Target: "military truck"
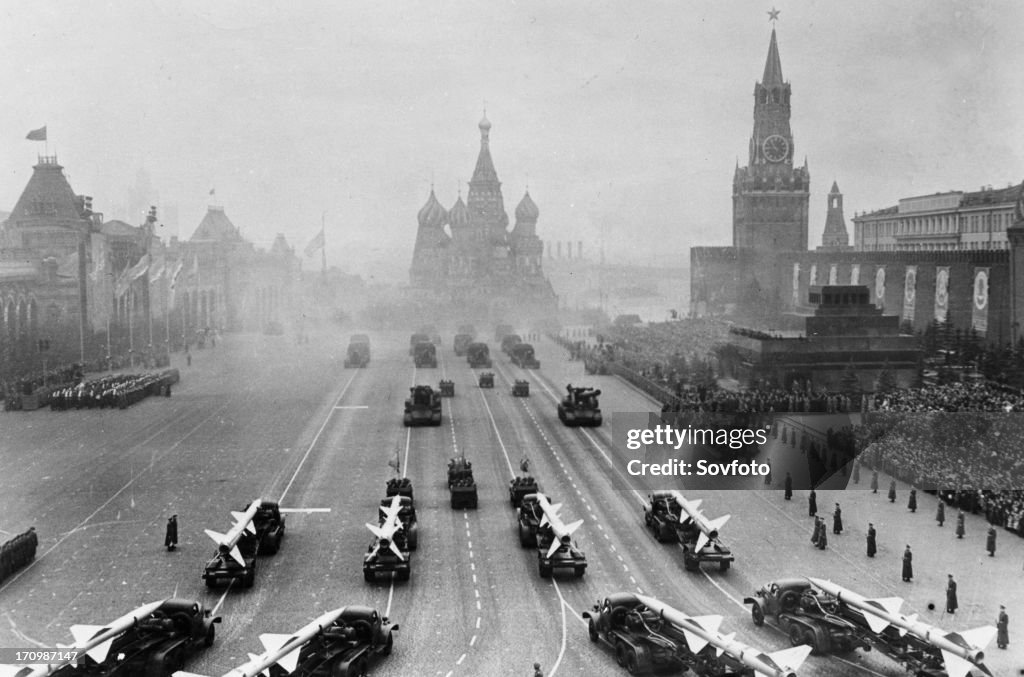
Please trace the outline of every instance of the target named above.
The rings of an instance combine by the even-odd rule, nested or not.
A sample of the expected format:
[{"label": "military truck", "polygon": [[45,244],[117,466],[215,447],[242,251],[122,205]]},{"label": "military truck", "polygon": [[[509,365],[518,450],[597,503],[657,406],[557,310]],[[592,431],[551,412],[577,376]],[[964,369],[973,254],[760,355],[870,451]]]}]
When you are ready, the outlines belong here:
[{"label": "military truck", "polygon": [[[266,500],[261,500],[260,505],[253,518],[252,524],[256,531],[256,537],[259,543],[257,552],[261,555],[274,554],[278,552],[285,533],[285,516],[281,514],[278,503]],[[246,505],[243,511],[248,510],[251,503]]]},{"label": "military truck", "polygon": [[598,397],[601,393],[600,390],[587,387],[573,387],[570,383],[567,387],[567,396],[558,404],[557,411],[559,419],[567,426],[571,427],[578,426],[587,426],[596,427],[602,425],[602,417]]},{"label": "military truck", "polygon": [[538,492],[525,495],[519,499],[519,506],[517,512],[518,534],[521,547],[538,547],[537,533],[544,515],[538,501]]},{"label": "military truck", "polygon": [[214,587],[222,583],[234,581],[240,581],[243,587],[250,588],[254,586],[256,569],[256,558],[260,548],[260,541],[257,535],[244,530],[237,542],[236,547],[242,561],[236,560],[233,554],[233,550],[220,547],[213,557],[206,564],[202,577],[207,587]]},{"label": "military truck", "polygon": [[401,478],[391,478],[386,483],[386,496],[389,497],[396,495],[407,496],[411,499],[413,498],[413,489],[411,479],[406,477]]},{"label": "military truck", "polygon": [[494,340],[500,343],[506,335],[511,334],[515,331],[512,325],[502,323],[496,324],[495,332],[495,336]]},{"label": "military truck", "polygon": [[[654,612],[643,605],[634,593],[623,592],[610,595],[593,606],[592,610],[581,614],[588,624],[590,642],[606,644],[615,654],[617,663],[633,675],[654,672],[661,673],[682,674],[688,671],[691,663],[683,658],[690,652],[681,646],[682,642],[665,632],[664,621]],[[727,674],[722,671],[713,674]]]},{"label": "military truck", "polygon": [[422,332],[418,332],[411,335],[410,340],[409,356],[415,356],[415,348],[417,344],[424,343],[431,343],[431,339],[430,335]]},{"label": "military truck", "polygon": [[344,364],[345,368],[362,368],[367,366],[370,361],[370,344],[369,337],[364,334],[356,334],[351,337],[347,350],[346,358]]},{"label": "military truck", "polygon": [[770,582],[758,589],[754,597],[744,597],[744,604],[751,604],[751,616],[755,625],[762,626],[768,616],[774,618],[780,628],[789,638],[792,645],[809,644],[815,654],[847,653],[858,648],[870,650],[871,644],[857,625],[837,614],[836,603],[830,597],[818,595],[808,579],[788,578]]},{"label": "military truck", "polygon": [[215,637],[215,623],[220,623],[222,618],[216,617],[198,601],[173,598],[165,601],[151,615],[140,619],[127,630],[113,638],[105,659],[98,663],[85,654],[81,654],[77,667],[59,668],[54,674],[70,677],[80,675],[102,675],[106,677],[169,677],[184,666],[188,659],[201,650],[213,645]]},{"label": "military truck", "polygon": [[434,344],[429,342],[419,342],[414,347],[414,363],[417,368],[437,368],[436,348]]},{"label": "military truck", "polygon": [[[401,523],[409,550],[417,550],[418,544],[418,524],[413,500],[411,496],[399,494],[399,522]],[[380,501],[378,520],[380,525],[384,524],[386,517],[384,509],[391,506],[393,499],[393,495],[390,495]]]},{"label": "military truck", "polygon": [[477,335],[477,330],[473,324],[466,323],[458,326],[457,331],[458,334],[465,334],[470,336],[470,341],[474,341]]},{"label": "military truck", "polygon": [[682,509],[669,491],[656,491],[649,496],[649,501],[644,507],[644,518],[646,526],[650,529],[658,542],[678,542],[680,538],[680,526]]},{"label": "military truck", "polygon": [[530,386],[528,381],[517,379],[514,383],[512,390],[512,395],[516,397],[529,397],[530,393]]},{"label": "military truck", "polygon": [[528,475],[513,478],[510,482],[509,493],[511,505],[517,509],[521,506],[523,498],[528,495],[538,493],[539,489],[539,485],[534,477]]},{"label": "military truck", "polygon": [[450,459],[448,466],[448,485],[450,493],[450,504],[453,509],[466,508],[478,508],[478,501],[477,486],[473,477],[471,462],[463,457]]},{"label": "military truck", "polygon": [[363,677],[374,662],[391,654],[393,647],[393,633],[398,631],[399,627],[370,607],[358,605],[345,606],[339,618],[319,632],[300,648],[295,670],[290,672],[277,663],[268,668],[270,677]]},{"label": "military truck", "polygon": [[[404,531],[400,529],[393,534],[391,540],[375,537],[371,542],[364,557],[363,569],[365,582],[374,582],[378,574],[392,574],[397,581],[409,581],[411,574],[411,551]],[[401,554],[401,558],[391,548],[392,543]]]},{"label": "military truck", "polygon": [[481,373],[478,380],[478,386],[481,388],[494,388],[494,374],[491,372]]},{"label": "military truck", "polygon": [[460,357],[465,356],[469,345],[472,341],[472,335],[464,333],[455,334],[453,341],[453,347],[455,355]]},{"label": "military truck", "polygon": [[455,391],[454,382],[451,380],[441,380],[439,383],[439,392],[441,397],[454,397]]},{"label": "military truck", "polygon": [[478,342],[473,342],[467,348],[467,361],[470,368],[492,368],[492,362],[489,353],[489,348],[486,343]]},{"label": "military truck", "polygon": [[543,578],[550,578],[554,572],[561,570],[571,572],[577,579],[584,576],[587,565],[587,561],[584,553],[576,547],[569,536],[564,536],[560,541],[558,548],[549,554],[552,545],[556,539],[556,535],[549,524],[543,524],[537,529],[536,536],[539,574]]},{"label": "military truck", "polygon": [[442,419],[440,395],[427,385],[418,385],[410,388],[411,396],[405,400],[403,422],[405,426],[414,426],[425,425],[440,426]]},{"label": "military truck", "polygon": [[532,345],[527,343],[518,343],[512,347],[509,353],[512,362],[517,366],[524,369],[540,369],[540,362],[536,359],[534,349]]},{"label": "military truck", "polygon": [[441,346],[441,337],[435,325],[426,325],[420,328],[419,333],[427,335],[430,341],[436,346]]},{"label": "military truck", "polygon": [[522,343],[522,337],[517,334],[507,334],[500,340],[500,347],[501,351],[508,355],[511,355],[511,351],[514,346]]}]

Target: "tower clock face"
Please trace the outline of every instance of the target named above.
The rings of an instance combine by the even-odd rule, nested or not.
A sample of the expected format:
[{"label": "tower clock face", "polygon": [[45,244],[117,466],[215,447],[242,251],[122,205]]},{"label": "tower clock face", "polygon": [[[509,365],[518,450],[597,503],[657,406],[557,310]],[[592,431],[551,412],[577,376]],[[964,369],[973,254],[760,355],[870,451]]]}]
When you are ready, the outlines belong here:
[{"label": "tower clock face", "polygon": [[789,145],[786,139],[779,135],[771,135],[764,140],[763,145],[763,151],[765,156],[768,161],[775,163],[785,160],[788,155]]}]

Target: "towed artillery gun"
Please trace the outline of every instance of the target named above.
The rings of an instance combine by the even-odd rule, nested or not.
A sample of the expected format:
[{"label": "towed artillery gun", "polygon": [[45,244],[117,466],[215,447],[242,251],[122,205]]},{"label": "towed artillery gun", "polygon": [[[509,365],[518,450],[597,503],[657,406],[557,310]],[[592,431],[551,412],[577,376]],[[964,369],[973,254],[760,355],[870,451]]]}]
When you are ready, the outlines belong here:
[{"label": "towed artillery gun", "polygon": [[567,387],[567,394],[558,405],[557,410],[558,416],[564,425],[571,427],[578,426],[587,426],[596,427],[602,424],[602,417],[598,397],[601,393],[600,390],[587,387],[573,387],[570,383]]},{"label": "towed artillery gun", "polygon": [[478,507],[478,498],[477,487],[472,471],[472,463],[463,457],[450,459],[448,466],[448,485],[450,493],[450,504],[453,509]]},{"label": "towed artillery gun", "polygon": [[403,422],[405,426],[414,426],[425,425],[440,426],[442,421],[441,402],[441,396],[428,385],[418,385],[410,388],[410,397],[405,400]]}]

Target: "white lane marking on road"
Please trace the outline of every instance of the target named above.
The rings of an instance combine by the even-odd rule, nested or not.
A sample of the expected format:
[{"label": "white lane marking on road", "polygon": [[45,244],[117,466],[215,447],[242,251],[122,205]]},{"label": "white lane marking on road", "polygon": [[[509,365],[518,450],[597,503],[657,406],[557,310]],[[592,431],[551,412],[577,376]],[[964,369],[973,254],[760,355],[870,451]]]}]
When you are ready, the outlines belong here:
[{"label": "white lane marking on road", "polygon": [[325,417],[323,422],[310,444],[278,500],[279,505],[283,501],[308,457],[316,445],[319,439],[329,422],[335,408],[344,396],[359,371],[356,370],[345,385]]},{"label": "white lane marking on road", "polygon": [[393,599],[394,587],[394,579],[392,578],[389,588],[388,598],[384,616],[390,616],[390,613]]},{"label": "white lane marking on road", "polygon": [[333,407],[334,410],[353,409],[367,409],[370,407],[367,405],[337,405]]},{"label": "white lane marking on road", "polygon": [[474,646],[477,639],[477,635],[475,634],[474,634],[471,639],[470,644],[471,647]]},{"label": "white lane marking on road", "polygon": [[236,579],[230,579],[227,587],[215,606],[211,611],[211,616],[215,616],[220,608],[222,606]]},{"label": "white lane marking on road", "polygon": [[549,677],[554,676],[563,658],[566,649],[567,639],[567,634],[565,608],[567,604],[556,581],[553,577],[551,580],[561,603],[560,605],[561,617],[561,640],[559,652],[556,660],[549,673]]},{"label": "white lane marking on road", "polygon": [[327,513],[331,512],[331,508],[280,508],[278,512],[287,513]]},{"label": "white lane marking on road", "polygon": [[476,603],[476,604],[478,611],[482,610],[481,603],[478,599]]},{"label": "white lane marking on road", "polygon": [[478,616],[476,619],[476,628],[479,629],[481,625],[481,617]]},{"label": "white lane marking on road", "polygon": [[457,661],[456,663],[457,665],[461,665],[463,661],[464,661],[467,655],[466,653],[463,653]]},{"label": "white lane marking on road", "polygon": [[472,576],[474,584],[477,584],[477,577],[475,573],[471,575]]},{"label": "white lane marking on road", "polygon": [[482,391],[480,391],[480,396],[485,406],[490,422],[506,461],[511,477],[515,479],[515,472],[512,465],[506,448],[503,441],[491,409],[487,400]]}]

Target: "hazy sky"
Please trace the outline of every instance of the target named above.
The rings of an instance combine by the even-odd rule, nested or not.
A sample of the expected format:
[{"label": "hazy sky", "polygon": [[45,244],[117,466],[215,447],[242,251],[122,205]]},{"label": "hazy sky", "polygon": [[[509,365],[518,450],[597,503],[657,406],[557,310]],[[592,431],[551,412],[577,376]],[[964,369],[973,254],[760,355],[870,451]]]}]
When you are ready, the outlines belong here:
[{"label": "hazy sky", "polygon": [[[0,3],[0,62],[5,99],[0,109],[0,209],[11,210],[44,144],[23,140],[28,130],[48,124],[50,153],[56,151],[76,192],[95,196],[95,208],[111,216],[128,203],[143,168],[163,210],[176,205],[182,238],[190,236],[210,203],[221,204],[245,236],[266,247],[279,231],[301,250],[326,214],[329,261],[362,273],[392,253],[398,275],[408,267],[417,215],[434,182],[439,200],[449,208],[476,163],[483,101],[492,124],[492,151],[510,218],[527,185],[541,212],[537,233],[545,240],[585,240],[589,249],[604,235],[609,259],[677,256],[685,262],[692,244],[731,244],[731,181],[737,157],[745,165],[752,126],[753,85],[762,75],[770,34],[769,2],[550,2],[270,2],[201,0],[93,2]],[[835,179],[844,193],[848,226],[854,211],[881,208],[910,195],[1019,182],[1024,176],[1024,51],[1021,47],[1024,2],[775,0],[783,75],[792,84],[795,155],[810,162],[812,245],[820,244],[827,192]]]}]

